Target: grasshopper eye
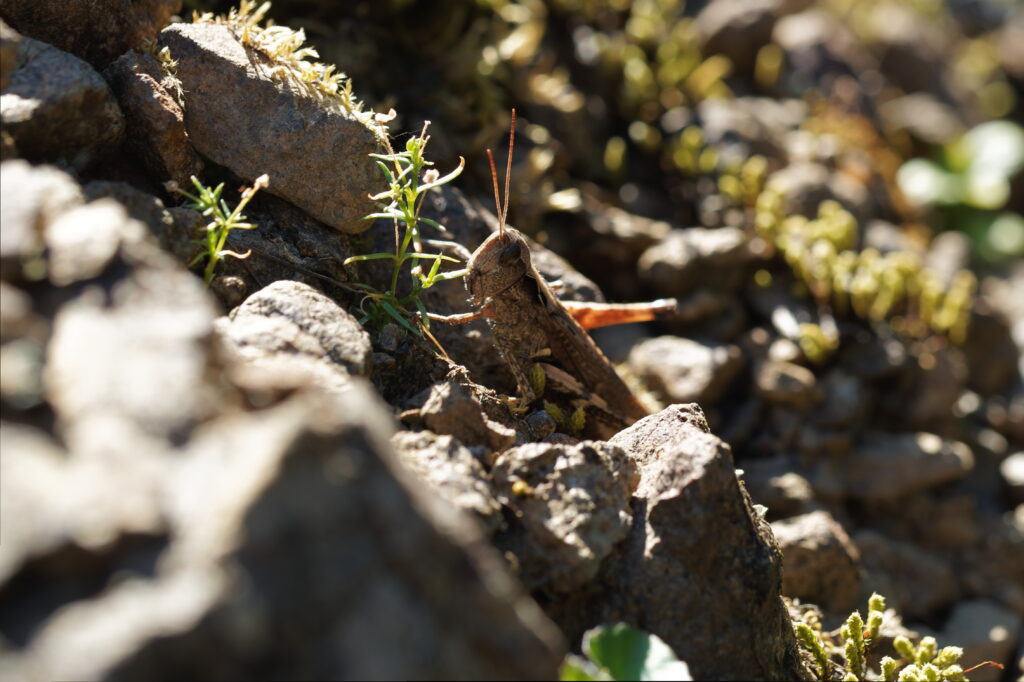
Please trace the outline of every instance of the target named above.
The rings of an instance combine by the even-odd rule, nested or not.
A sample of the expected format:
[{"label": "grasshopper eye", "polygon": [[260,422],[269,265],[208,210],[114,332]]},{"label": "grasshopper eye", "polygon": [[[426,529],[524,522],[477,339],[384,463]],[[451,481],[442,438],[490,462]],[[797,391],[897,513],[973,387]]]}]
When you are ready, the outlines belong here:
[{"label": "grasshopper eye", "polygon": [[502,266],[509,266],[520,260],[521,260],[521,247],[518,242],[514,242],[503,248],[498,258],[499,262]]}]

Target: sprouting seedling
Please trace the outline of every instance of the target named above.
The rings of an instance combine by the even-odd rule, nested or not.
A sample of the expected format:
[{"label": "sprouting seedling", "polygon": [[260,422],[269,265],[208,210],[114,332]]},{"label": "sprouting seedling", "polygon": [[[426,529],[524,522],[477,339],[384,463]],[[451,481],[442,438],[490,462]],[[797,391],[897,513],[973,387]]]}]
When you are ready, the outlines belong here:
[{"label": "sprouting seedling", "polygon": [[255,180],[251,187],[243,188],[240,201],[232,211],[221,197],[224,187],[224,182],[212,189],[203,185],[194,175],[190,178],[198,193],[193,194],[183,189],[173,180],[165,184],[165,188],[170,192],[178,193],[190,200],[188,206],[211,218],[205,229],[203,238],[195,241],[202,248],[188,267],[191,267],[205,260],[204,280],[208,286],[212,281],[216,267],[222,257],[230,256],[239,259],[247,259],[250,253],[241,254],[225,248],[230,231],[236,229],[254,230],[257,225],[246,222],[246,216],[241,212],[259,190],[269,185],[269,175],[263,174]]},{"label": "sprouting seedling", "polygon": [[510,192],[510,179],[512,164],[512,158],[514,147],[514,142],[516,115],[514,107],[511,111],[511,120],[509,146],[504,187],[504,205],[500,199],[498,182],[495,165],[491,148],[486,150],[489,162],[491,172],[496,205],[499,228],[499,233],[504,233],[504,228],[507,216]]}]

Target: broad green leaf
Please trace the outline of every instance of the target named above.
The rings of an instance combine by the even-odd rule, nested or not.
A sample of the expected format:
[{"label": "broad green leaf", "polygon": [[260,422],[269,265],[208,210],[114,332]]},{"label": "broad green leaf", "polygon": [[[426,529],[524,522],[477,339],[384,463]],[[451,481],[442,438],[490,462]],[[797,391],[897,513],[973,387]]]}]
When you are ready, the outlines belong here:
[{"label": "broad green leaf", "polygon": [[902,165],[897,174],[897,182],[901,190],[914,202],[924,205],[937,203],[948,204],[959,203],[961,199],[960,181],[958,177],[940,167],[934,163],[923,159],[911,159]]},{"label": "broad green leaf", "polygon": [[668,645],[656,636],[622,623],[610,626],[600,626],[586,632],[583,639],[583,650],[589,659],[601,668],[606,669],[614,680],[692,680],[688,666],[678,658]]},{"label": "broad green leaf", "polygon": [[1024,129],[1010,121],[998,120],[980,124],[965,134],[960,143],[969,160],[971,168],[1001,175],[1008,178],[1024,167]]}]

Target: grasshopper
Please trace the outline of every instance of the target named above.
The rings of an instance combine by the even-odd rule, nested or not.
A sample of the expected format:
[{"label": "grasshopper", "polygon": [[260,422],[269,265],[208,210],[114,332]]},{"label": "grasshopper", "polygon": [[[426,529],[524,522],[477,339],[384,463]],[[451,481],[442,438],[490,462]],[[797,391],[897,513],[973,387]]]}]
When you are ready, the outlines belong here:
[{"label": "grasshopper", "polygon": [[499,229],[489,236],[472,255],[468,263],[465,284],[477,309],[471,313],[430,317],[455,325],[486,317],[493,335],[494,344],[515,378],[519,394],[513,402],[524,409],[537,398],[537,364],[543,372],[544,383],[547,388],[567,398],[573,408],[585,410],[584,436],[606,439],[648,414],[585,329],[622,323],[652,320],[657,314],[676,310],[675,299],[663,299],[649,303],[625,304],[607,304],[560,301],[533,265],[528,241],[520,231],[506,225],[511,167],[515,130],[515,113],[513,109],[503,203],[500,199],[497,174],[491,149],[487,150],[494,189]]}]

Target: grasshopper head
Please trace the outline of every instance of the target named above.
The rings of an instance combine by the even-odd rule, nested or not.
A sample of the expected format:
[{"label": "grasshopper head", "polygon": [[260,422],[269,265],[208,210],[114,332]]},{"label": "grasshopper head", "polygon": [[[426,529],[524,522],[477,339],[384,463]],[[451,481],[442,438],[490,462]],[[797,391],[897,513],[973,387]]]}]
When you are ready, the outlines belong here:
[{"label": "grasshopper head", "polygon": [[485,300],[501,293],[528,274],[531,269],[531,260],[529,248],[525,239],[519,231],[506,226],[503,230],[489,236],[473,255],[468,264],[468,273],[465,279],[467,288],[477,303],[482,305]]}]

